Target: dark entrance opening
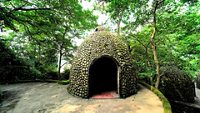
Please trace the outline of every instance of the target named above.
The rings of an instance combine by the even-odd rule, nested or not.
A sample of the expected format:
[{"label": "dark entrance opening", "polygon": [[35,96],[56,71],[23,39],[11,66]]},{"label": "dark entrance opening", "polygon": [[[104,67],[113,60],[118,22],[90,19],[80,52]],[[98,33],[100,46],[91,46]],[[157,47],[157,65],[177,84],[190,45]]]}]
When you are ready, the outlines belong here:
[{"label": "dark entrance opening", "polygon": [[94,61],[91,65],[89,71],[89,89],[90,97],[97,94],[102,94],[100,93],[111,91],[115,91],[116,94],[117,92],[117,65],[114,59],[113,59],[109,57],[104,56]]}]

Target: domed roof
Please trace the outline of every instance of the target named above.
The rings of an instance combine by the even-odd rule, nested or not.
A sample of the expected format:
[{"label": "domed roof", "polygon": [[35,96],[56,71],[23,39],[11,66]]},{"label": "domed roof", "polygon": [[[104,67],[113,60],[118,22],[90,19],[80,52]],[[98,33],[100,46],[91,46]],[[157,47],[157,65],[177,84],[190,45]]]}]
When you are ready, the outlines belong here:
[{"label": "domed roof", "polygon": [[162,75],[160,79],[159,89],[165,96],[167,98],[171,101],[179,101],[186,102],[190,103],[195,101],[195,85],[192,79],[184,70],[180,70],[178,67],[174,66],[164,66],[166,67],[161,67],[160,72],[161,70]]},{"label": "domed roof", "polygon": [[[81,44],[77,51],[73,60],[72,65],[70,72],[70,79],[71,81],[68,88],[69,93],[78,96],[85,98],[89,98],[91,95],[91,90],[90,86],[94,84],[90,84],[92,80],[90,77],[93,76],[95,77],[95,74],[91,75],[90,72],[91,68],[95,62],[99,59],[107,58],[109,62],[109,59],[113,61],[114,65],[109,66],[106,68],[111,68],[112,66],[113,68],[116,63],[116,70],[117,78],[116,76],[117,84],[117,93],[120,95],[118,96],[123,98],[131,95],[135,93],[136,93],[136,77],[135,77],[131,61],[131,58],[129,54],[128,49],[125,43],[116,35],[107,31],[103,30],[94,33]],[[109,64],[104,63],[100,64],[105,66],[98,68],[102,68]],[[103,68],[100,72],[106,71]],[[103,62],[103,60],[102,60],[98,62]],[[116,72],[110,72],[111,74]],[[108,77],[109,79],[109,75],[105,75]],[[107,71],[108,71],[113,69],[109,69]],[[109,81],[110,82],[113,80]]]}]

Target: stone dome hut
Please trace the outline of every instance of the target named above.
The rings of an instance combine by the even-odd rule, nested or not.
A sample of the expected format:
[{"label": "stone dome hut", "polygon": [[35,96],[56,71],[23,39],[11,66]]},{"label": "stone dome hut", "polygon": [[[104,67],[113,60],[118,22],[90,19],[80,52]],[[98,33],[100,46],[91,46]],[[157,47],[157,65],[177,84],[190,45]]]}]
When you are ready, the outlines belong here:
[{"label": "stone dome hut", "polygon": [[90,37],[86,39],[78,49],[73,60],[72,65],[70,72],[70,83],[68,87],[68,91],[70,94],[84,98],[89,98],[96,94],[97,94],[108,91],[115,91],[121,99],[131,95],[135,94],[137,90],[136,89],[136,76],[134,73],[133,67],[129,53],[126,44],[116,35],[104,30],[96,30]]}]

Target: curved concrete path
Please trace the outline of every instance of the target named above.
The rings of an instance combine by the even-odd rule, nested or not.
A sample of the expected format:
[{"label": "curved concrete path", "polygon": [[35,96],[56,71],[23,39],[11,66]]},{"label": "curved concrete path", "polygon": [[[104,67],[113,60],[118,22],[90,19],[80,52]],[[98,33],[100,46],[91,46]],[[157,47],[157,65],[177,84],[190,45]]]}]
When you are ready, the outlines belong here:
[{"label": "curved concrete path", "polygon": [[157,96],[149,90],[143,87],[139,90],[137,94],[132,96],[125,99],[83,99],[76,97],[74,97],[68,94],[66,88],[67,86],[54,83],[21,83],[23,84],[2,85],[0,86],[6,96],[0,106],[0,109],[1,113],[163,113],[163,107],[161,102]]}]

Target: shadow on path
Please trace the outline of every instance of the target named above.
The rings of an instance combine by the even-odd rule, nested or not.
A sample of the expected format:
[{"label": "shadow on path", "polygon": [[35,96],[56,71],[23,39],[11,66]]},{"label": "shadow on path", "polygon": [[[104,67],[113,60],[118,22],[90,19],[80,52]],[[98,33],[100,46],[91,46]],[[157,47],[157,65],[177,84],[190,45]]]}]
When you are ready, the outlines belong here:
[{"label": "shadow on path", "polygon": [[20,99],[19,91],[3,91],[2,94],[2,96],[3,94],[2,99],[0,103],[0,111],[3,113],[4,113],[9,110],[14,108]]}]

